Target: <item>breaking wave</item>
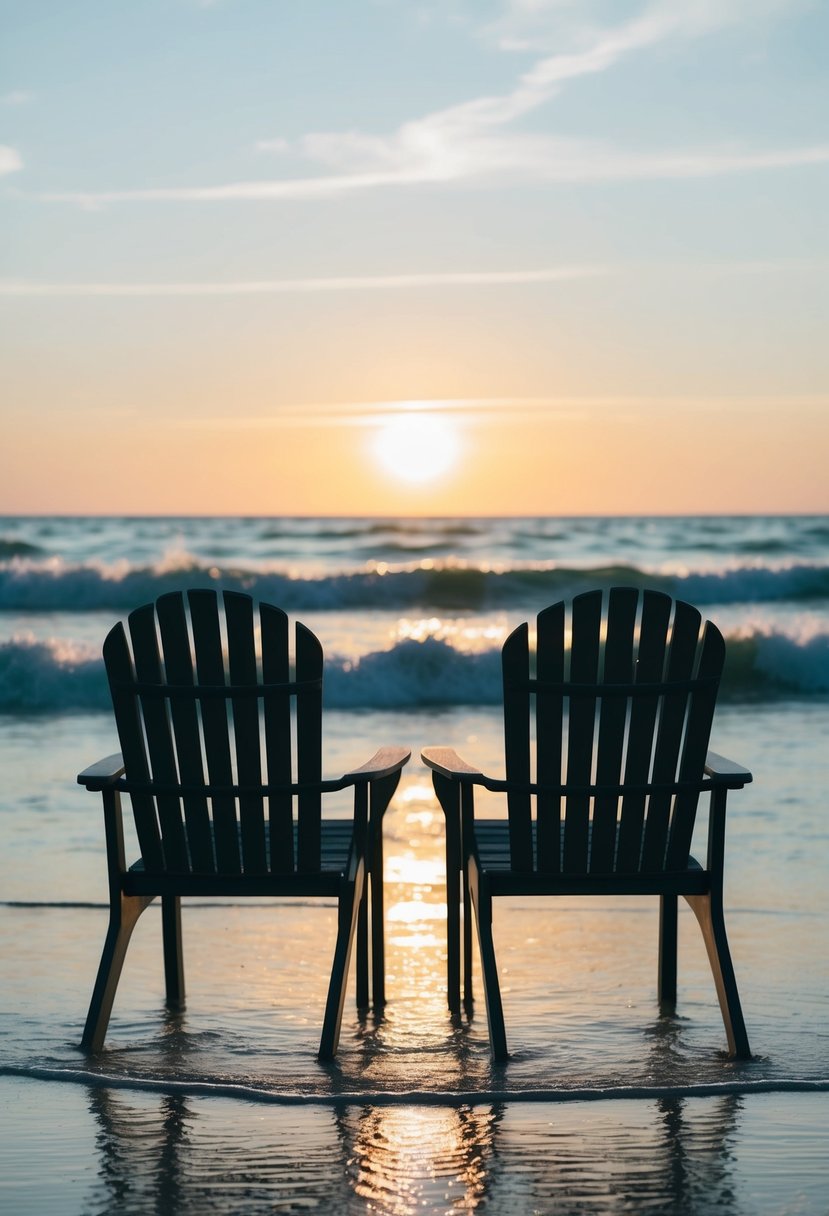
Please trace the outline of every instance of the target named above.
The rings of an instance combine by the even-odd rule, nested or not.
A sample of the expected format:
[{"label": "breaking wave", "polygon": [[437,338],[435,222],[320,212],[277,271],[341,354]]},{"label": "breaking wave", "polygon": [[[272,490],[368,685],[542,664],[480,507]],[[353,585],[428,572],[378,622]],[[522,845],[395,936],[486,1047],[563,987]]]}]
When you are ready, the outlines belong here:
[{"label": "breaking wave", "polygon": [[619,585],[656,588],[699,605],[829,601],[829,565],[816,563],[760,564],[740,565],[720,570],[691,570],[677,573],[620,563],[581,568],[547,563],[508,564],[501,567],[433,560],[406,565],[370,564],[357,570],[318,576],[295,576],[283,567],[212,566],[184,555],[157,565],[138,566],[95,562],[72,564],[56,558],[44,561],[18,556],[0,562],[0,610],[37,612],[110,610],[121,612],[153,600],[165,592],[208,585],[245,592],[294,612],[376,608],[398,610],[416,607],[457,610],[541,606],[595,587]]},{"label": "breaking wave", "polygon": [[[373,652],[353,660],[334,655],[327,659],[325,669],[325,703],[331,709],[383,709],[440,706],[496,706],[501,704],[500,649],[496,647],[473,653],[465,652],[440,639],[430,638],[420,641],[405,639],[387,650]],[[0,713],[52,713],[107,710],[110,703],[102,659],[88,647],[65,641],[41,641],[25,635],[0,644]],[[725,700],[775,700],[829,695],[829,633],[817,633],[801,639],[773,631],[758,630],[730,636],[721,698]]]}]

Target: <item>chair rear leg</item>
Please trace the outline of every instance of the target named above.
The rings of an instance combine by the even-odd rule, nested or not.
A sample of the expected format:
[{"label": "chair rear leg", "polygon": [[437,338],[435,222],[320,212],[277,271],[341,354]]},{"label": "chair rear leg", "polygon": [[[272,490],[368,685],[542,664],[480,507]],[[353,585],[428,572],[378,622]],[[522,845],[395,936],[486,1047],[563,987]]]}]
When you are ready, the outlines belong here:
[{"label": "chair rear leg", "polygon": [[121,894],[111,903],[109,924],[81,1042],[82,1049],[96,1053],[102,1047],[110,1018],[112,1007],[126,952],[134,928],[141,913],[152,902],[153,896],[127,896]]},{"label": "chair rear leg", "polygon": [[676,1003],[677,991],[677,895],[660,895],[660,907],[658,961],[658,998],[662,1014],[673,1013]]},{"label": "chair rear leg", "polygon": [[384,884],[384,860],[383,829],[384,817],[400,781],[400,771],[372,783],[370,794],[370,856],[369,860],[370,876],[369,883],[370,893],[372,1000],[375,1011],[381,1011],[385,1003]]},{"label": "chair rear leg", "polygon": [[451,1012],[459,1014],[461,1005],[460,994],[460,974],[461,970],[460,941],[461,852],[459,808],[450,801],[443,808],[446,816],[445,835],[447,926],[447,1003]]},{"label": "chair rear leg", "polygon": [[184,1005],[185,992],[181,922],[181,901],[179,896],[162,896],[162,926],[166,996],[168,1007],[180,1008]]},{"label": "chair rear leg", "polygon": [[727,1037],[730,1056],[742,1059],[751,1059],[751,1054],[726,933],[721,900],[712,894],[684,897],[694,912],[700,925],[714,979]]},{"label": "chair rear leg", "polygon": [[365,888],[358,908],[356,934],[357,938],[356,965],[356,1003],[358,1010],[365,1010],[369,1003],[368,922],[368,892]]},{"label": "chair rear leg", "polygon": [[371,927],[372,993],[373,1008],[377,1011],[382,1009],[385,1003],[385,961],[384,938],[384,896],[383,881],[384,859],[381,819],[377,824],[375,837],[370,879]]},{"label": "chair rear leg", "polygon": [[464,1004],[466,1009],[469,1014],[474,1004],[472,949],[472,921],[473,917],[468,878],[464,871],[463,880],[463,977],[464,985]]},{"label": "chair rear leg", "polygon": [[469,883],[471,902],[475,912],[481,958],[482,979],[492,1055],[496,1061],[506,1061],[508,1057],[504,1018],[497,970],[492,932],[492,899],[487,891],[482,891],[477,875],[472,871]]},{"label": "chair rear leg", "polygon": [[320,1061],[334,1060],[338,1046],[352,944],[365,888],[365,873],[361,862],[354,881],[344,881],[344,888],[340,897],[338,911],[338,930],[318,1055]]}]

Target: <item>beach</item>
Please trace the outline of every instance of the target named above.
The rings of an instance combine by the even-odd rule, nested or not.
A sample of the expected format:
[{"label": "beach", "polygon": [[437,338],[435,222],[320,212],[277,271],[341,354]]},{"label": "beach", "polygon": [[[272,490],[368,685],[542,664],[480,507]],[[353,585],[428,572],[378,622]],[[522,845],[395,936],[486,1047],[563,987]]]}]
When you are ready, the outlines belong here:
[{"label": "beach", "polygon": [[[12,1212],[487,1212],[826,1213],[829,1083],[826,788],[829,770],[829,519],[779,516],[610,519],[172,519],[21,517],[0,519],[0,843],[0,971],[1,1209]],[[77,1050],[106,923],[106,872],[100,800],[74,784],[77,771],[118,748],[100,656],[102,639],[115,620],[170,589],[205,585],[237,589],[280,605],[315,631],[326,652],[325,770],[336,776],[388,742],[413,749],[384,825],[388,1001],[382,1013],[357,1014],[351,985],[336,1063],[315,1060],[337,917],[330,901],[191,901],[183,910],[187,1005],[179,1014],[165,1010],[159,913],[149,909],[130,947],[103,1053],[87,1058]],[[419,749],[446,743],[495,775],[503,770],[498,652],[509,630],[559,598],[610,585],[654,586],[694,603],[724,631],[729,657],[711,747],[751,769],[755,782],[729,797],[725,917],[754,1058],[729,1061],[714,985],[694,917],[681,908],[677,1013],[660,1017],[656,999],[657,908],[649,899],[501,899],[495,911],[495,932],[511,1057],[505,1066],[491,1063],[480,984],[472,1018],[447,1011],[443,821]],[[703,853],[707,815],[701,807],[693,852]],[[494,794],[479,802],[485,814],[504,813]],[[330,813],[347,815],[348,800],[337,794]]]}]

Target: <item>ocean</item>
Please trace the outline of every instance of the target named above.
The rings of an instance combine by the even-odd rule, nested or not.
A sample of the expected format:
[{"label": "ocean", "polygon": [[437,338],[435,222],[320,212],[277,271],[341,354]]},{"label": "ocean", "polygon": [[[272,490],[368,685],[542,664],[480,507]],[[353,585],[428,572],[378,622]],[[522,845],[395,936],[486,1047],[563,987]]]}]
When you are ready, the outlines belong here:
[{"label": "ocean", "polygon": [[[3,1094],[0,1203],[7,1212],[501,1211],[826,1213],[828,1049],[829,517],[697,517],[689,518],[0,518],[0,1089]],[[681,911],[677,1015],[661,1018],[656,1004],[656,911],[653,900],[499,900],[495,928],[511,1060],[491,1064],[481,992],[473,1017],[453,1018],[446,1009],[442,817],[418,752],[426,745],[449,744],[489,773],[502,771],[499,649],[509,630],[560,598],[611,585],[655,587],[693,603],[725,633],[729,653],[711,747],[753,770],[754,784],[730,796],[725,901],[729,937],[754,1059],[731,1062],[701,939],[689,909]],[[104,1052],[90,1061],[77,1050],[106,924],[105,852],[99,799],[75,784],[77,772],[117,748],[100,650],[113,622],[168,590],[203,586],[240,590],[281,606],[316,632],[325,650],[325,769],[334,776],[365,760],[381,743],[405,744],[414,753],[386,819],[387,1007],[359,1018],[349,997],[336,1064],[323,1067],[315,1059],[336,914],[327,902],[199,901],[183,910],[188,1007],[177,1015],[164,1009],[159,915],[150,909],[130,945]],[[479,803],[487,815],[504,811],[492,795]],[[693,851],[704,852],[704,814]]]}]

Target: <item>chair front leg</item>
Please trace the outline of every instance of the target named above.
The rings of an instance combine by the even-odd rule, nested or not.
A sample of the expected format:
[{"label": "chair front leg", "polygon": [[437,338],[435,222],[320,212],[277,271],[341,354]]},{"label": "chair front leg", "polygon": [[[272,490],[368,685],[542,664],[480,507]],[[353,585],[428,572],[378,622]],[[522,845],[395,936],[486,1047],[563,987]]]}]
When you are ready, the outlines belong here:
[{"label": "chair front leg", "polygon": [[111,899],[109,924],[81,1042],[82,1049],[93,1052],[99,1051],[103,1044],[109,1022],[115,995],[130,938],[140,915],[152,901],[153,896],[127,896],[117,891]]},{"label": "chair front leg", "polygon": [[705,895],[684,896],[696,916],[701,929],[714,979],[727,1038],[730,1056],[740,1059],[751,1059],[751,1053],[727,938],[721,897],[716,891]]},{"label": "chair front leg", "polygon": [[318,1057],[320,1061],[334,1060],[338,1046],[351,952],[358,917],[365,890],[365,868],[363,857],[356,861],[351,874],[342,879],[338,910],[338,929]]},{"label": "chair front leg", "polygon": [[469,858],[467,864],[470,903],[475,913],[481,959],[482,978],[492,1056],[496,1062],[505,1062],[509,1057],[492,930],[492,900],[485,877],[481,877],[473,858]]}]

